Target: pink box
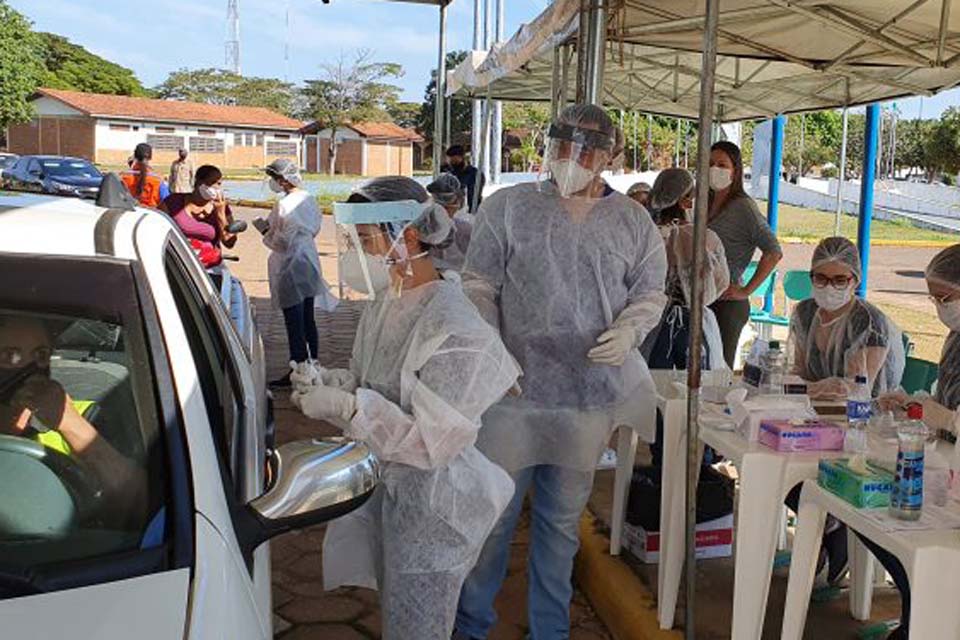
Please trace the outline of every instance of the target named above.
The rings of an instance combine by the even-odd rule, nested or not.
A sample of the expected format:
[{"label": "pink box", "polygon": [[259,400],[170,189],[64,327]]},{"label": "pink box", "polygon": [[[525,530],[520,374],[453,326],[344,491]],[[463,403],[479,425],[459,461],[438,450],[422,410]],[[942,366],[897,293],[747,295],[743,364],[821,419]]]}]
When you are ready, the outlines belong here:
[{"label": "pink box", "polygon": [[760,427],[759,442],[768,447],[781,452],[824,451],[834,451],[843,449],[844,441],[844,429],[837,424],[817,419],[800,419],[796,420],[762,420]]}]

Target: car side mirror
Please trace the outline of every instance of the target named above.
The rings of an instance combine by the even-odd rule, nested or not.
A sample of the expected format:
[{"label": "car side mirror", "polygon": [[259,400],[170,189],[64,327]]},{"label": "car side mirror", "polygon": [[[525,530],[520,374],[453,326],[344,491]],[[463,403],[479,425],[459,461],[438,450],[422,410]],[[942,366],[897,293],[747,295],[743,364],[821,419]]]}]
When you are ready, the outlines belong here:
[{"label": "car side mirror", "polygon": [[326,438],[288,443],[275,450],[271,460],[273,482],[268,491],[244,507],[246,517],[242,518],[238,533],[244,551],[250,553],[270,538],[295,529],[318,524],[340,517],[359,507],[370,497],[379,479],[379,462],[365,444],[343,438]]}]

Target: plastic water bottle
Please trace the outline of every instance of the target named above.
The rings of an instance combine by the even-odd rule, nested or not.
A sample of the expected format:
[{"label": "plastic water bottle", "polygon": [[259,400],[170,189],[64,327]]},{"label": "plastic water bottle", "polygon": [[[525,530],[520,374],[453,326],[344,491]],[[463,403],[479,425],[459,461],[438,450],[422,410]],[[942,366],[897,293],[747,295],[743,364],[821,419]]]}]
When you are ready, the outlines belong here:
[{"label": "plastic water bottle", "polygon": [[859,375],[855,377],[854,387],[848,395],[847,404],[847,416],[848,426],[845,436],[844,447],[845,451],[857,454],[867,453],[867,428],[872,414],[872,403],[871,392],[865,376]]},{"label": "plastic water bottle", "polygon": [[760,391],[764,394],[774,394],[778,395],[783,394],[783,381],[785,369],[785,357],[783,351],[781,351],[779,341],[774,340],[769,343],[767,351],[761,358],[761,365],[762,373]]},{"label": "plastic water bottle", "polygon": [[890,499],[890,513],[895,517],[906,520],[917,520],[921,516],[923,500],[925,442],[929,432],[922,420],[923,416],[922,405],[912,403],[908,408],[908,420],[900,425],[898,432],[898,450],[895,476]]}]

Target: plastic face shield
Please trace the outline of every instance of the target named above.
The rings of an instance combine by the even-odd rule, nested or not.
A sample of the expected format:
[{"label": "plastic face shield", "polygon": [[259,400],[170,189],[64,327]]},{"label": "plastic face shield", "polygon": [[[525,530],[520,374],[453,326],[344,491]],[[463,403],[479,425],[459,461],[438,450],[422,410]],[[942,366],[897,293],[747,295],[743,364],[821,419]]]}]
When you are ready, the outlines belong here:
[{"label": "plastic face shield", "polygon": [[[341,285],[345,283],[344,273],[354,276],[345,284],[372,299],[376,299],[376,291],[382,288],[381,283],[383,264],[395,261],[395,252],[405,252],[405,245],[397,242],[406,226],[421,214],[424,204],[412,200],[401,201],[362,203],[334,203],[334,216],[338,232],[338,272]],[[360,289],[361,284],[365,286],[365,290]]]},{"label": "plastic face shield", "polygon": [[[559,186],[573,181],[575,192],[586,180],[587,174],[598,175],[603,171],[610,159],[614,144],[613,138],[597,130],[580,128],[565,124],[552,124],[548,132],[547,145],[541,170],[549,170],[552,178]],[[541,174],[541,180],[545,177]]]}]

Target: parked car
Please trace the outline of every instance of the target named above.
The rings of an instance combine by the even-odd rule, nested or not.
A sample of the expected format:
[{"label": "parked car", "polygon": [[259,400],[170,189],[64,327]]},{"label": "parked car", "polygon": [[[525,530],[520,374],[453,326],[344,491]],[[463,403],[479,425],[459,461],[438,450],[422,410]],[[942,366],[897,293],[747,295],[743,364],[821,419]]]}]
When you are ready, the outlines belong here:
[{"label": "parked car", "polygon": [[[0,614],[4,637],[125,639],[266,640],[272,637],[269,539],[279,533],[336,518],[363,504],[375,487],[379,466],[364,445],[342,439],[295,441],[272,451],[262,343],[255,329],[243,340],[213,282],[171,220],[155,211],[68,198],[18,194],[0,197],[0,272],[17,276],[0,279],[0,350],[9,348],[11,326],[35,340],[22,348],[49,361],[47,377],[68,393],[72,408],[94,432],[89,451],[58,448],[43,438],[60,437],[40,425],[14,435],[3,421],[11,386],[9,368],[0,374]],[[37,335],[47,335],[50,344],[36,347]]]},{"label": "parked car", "polygon": [[80,158],[40,155],[19,156],[11,167],[2,169],[3,185],[10,190],[25,191],[88,198],[96,198],[103,177],[102,173],[90,162]]},{"label": "parked car", "polygon": [[0,152],[0,171],[8,168],[12,166],[18,158],[18,155],[4,152]]}]

